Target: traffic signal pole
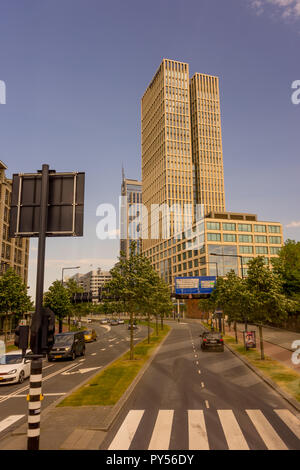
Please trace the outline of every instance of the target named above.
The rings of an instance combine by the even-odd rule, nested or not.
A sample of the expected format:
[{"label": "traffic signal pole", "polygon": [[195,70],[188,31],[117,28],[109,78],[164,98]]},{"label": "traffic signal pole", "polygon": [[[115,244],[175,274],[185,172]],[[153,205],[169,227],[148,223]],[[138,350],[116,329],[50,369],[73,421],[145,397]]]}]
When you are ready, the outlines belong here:
[{"label": "traffic signal pole", "polygon": [[33,353],[31,359],[30,386],[28,400],[28,419],[27,450],[39,450],[40,430],[40,420],[42,393],[42,360],[43,356],[41,353],[41,332],[43,309],[44,268],[45,262],[45,251],[47,223],[49,184],[49,166],[45,164],[42,166],[41,187],[40,222],[37,267],[36,294],[36,299],[35,312],[32,319],[31,338],[31,349]]}]

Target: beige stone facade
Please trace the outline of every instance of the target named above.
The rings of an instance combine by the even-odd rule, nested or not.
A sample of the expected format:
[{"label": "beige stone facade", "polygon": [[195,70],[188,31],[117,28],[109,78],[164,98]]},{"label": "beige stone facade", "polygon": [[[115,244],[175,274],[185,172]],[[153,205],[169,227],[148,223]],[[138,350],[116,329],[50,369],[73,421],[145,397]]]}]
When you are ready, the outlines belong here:
[{"label": "beige stone facade", "polygon": [[0,239],[1,243],[0,260],[0,276],[10,267],[14,269],[16,273],[20,276],[26,285],[28,280],[29,243],[29,239],[23,238],[9,238],[9,226],[10,206],[12,186],[12,181],[6,177],[5,172],[7,168],[5,164],[0,161]]}]

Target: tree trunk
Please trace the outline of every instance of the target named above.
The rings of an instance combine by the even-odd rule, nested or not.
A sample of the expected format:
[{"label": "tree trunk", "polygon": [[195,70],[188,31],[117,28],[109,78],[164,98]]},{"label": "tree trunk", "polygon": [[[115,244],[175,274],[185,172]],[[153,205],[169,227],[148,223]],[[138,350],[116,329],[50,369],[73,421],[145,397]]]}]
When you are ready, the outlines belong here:
[{"label": "tree trunk", "polygon": [[68,331],[70,332],[71,331],[71,327],[70,322],[71,322],[70,315],[68,315]]},{"label": "tree trunk", "polygon": [[59,319],[59,333],[62,333],[63,327],[63,320],[61,319]]},{"label": "tree trunk", "polygon": [[148,313],[148,344],[150,344],[150,316]]},{"label": "tree trunk", "polygon": [[158,330],[158,317],[156,314],[156,333],[157,337],[159,333]]},{"label": "tree trunk", "polygon": [[7,348],[7,320],[8,316],[6,312],[4,322],[4,339],[5,345]]},{"label": "tree trunk", "polygon": [[130,313],[130,345],[130,360],[133,360],[134,358],[133,341],[133,315],[134,314]]},{"label": "tree trunk", "polygon": [[237,329],[237,325],[236,321],[234,321],[234,325],[235,337],[235,342],[238,343]]},{"label": "tree trunk", "polygon": [[161,316],[161,329],[162,331],[164,327],[163,322],[163,316]]},{"label": "tree trunk", "polygon": [[261,360],[264,360],[265,358],[264,353],[263,336],[262,325],[259,325],[260,344],[261,356]]}]

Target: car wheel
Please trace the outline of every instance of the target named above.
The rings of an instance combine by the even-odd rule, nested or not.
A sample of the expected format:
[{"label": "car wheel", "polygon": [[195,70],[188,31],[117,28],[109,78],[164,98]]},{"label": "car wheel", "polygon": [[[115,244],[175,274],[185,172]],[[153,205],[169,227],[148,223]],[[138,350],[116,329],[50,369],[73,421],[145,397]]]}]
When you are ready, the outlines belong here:
[{"label": "car wheel", "polygon": [[85,347],[82,351],[82,354],[80,355],[84,356],[85,354]]},{"label": "car wheel", "polygon": [[25,376],[24,371],[21,371],[19,375],[19,379],[18,381],[21,385],[24,381]]},{"label": "car wheel", "polygon": [[48,362],[52,362],[53,360],[53,359],[49,357],[47,358]]}]

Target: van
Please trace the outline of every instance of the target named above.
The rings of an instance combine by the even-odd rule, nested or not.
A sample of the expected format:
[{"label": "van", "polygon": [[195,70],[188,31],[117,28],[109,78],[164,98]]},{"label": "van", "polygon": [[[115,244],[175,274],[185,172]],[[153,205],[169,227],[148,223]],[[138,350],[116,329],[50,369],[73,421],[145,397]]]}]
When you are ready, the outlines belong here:
[{"label": "van", "polygon": [[56,334],[54,338],[54,342],[53,346],[48,354],[48,361],[50,362],[57,359],[69,359],[74,360],[77,356],[81,356],[85,355],[85,342],[84,335],[83,331],[78,331],[74,332],[68,332]]}]

